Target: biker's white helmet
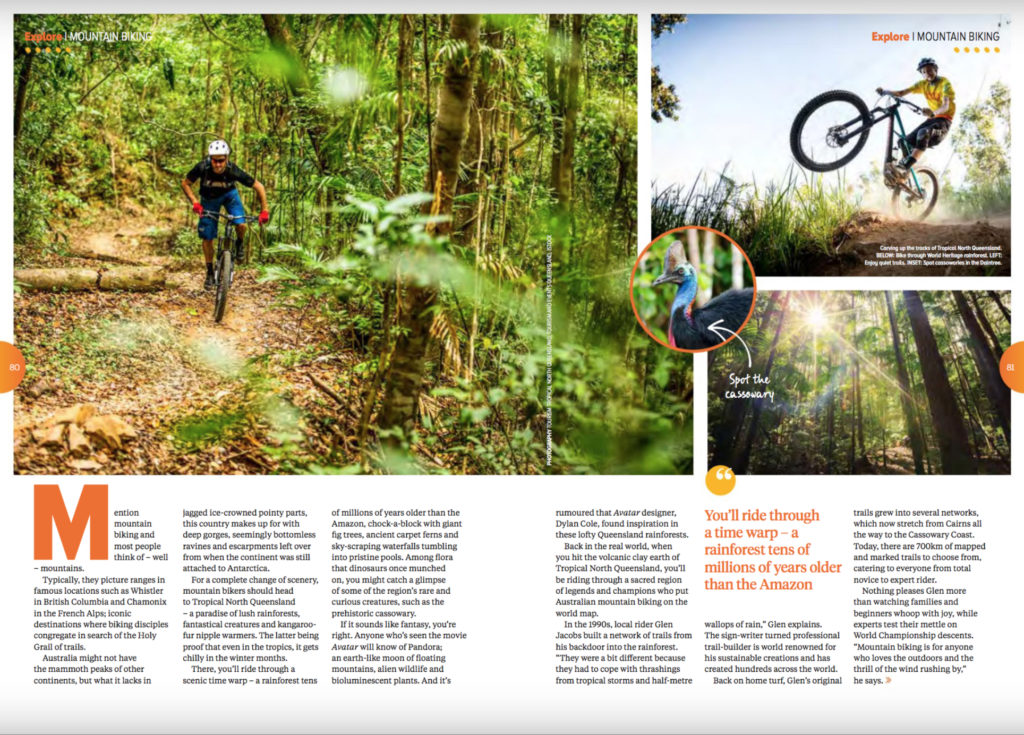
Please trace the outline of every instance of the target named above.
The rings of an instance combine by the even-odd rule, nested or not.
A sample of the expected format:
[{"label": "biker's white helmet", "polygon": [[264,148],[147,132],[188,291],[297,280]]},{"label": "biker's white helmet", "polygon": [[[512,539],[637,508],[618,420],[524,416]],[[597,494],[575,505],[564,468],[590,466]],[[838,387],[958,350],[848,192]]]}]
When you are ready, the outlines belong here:
[{"label": "biker's white helmet", "polygon": [[230,155],[230,148],[227,142],[223,140],[216,140],[211,142],[208,148],[208,155],[214,156],[215,155]]}]

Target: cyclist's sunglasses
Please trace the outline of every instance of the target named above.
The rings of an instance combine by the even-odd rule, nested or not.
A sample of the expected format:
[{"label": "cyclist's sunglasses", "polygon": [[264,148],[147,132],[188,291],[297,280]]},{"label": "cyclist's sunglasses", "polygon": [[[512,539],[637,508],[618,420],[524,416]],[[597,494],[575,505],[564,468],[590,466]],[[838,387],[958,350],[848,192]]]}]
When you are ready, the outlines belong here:
[{"label": "cyclist's sunglasses", "polygon": [[211,157],[211,161],[214,163],[224,163],[228,160],[226,156],[217,156],[215,157]]}]

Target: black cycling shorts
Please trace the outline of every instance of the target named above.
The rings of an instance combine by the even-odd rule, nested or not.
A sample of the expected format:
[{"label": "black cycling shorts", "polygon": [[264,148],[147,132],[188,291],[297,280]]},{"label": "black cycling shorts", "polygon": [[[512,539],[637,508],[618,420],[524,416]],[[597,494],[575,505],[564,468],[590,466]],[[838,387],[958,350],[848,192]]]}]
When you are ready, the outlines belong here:
[{"label": "black cycling shorts", "polygon": [[925,121],[907,135],[907,140],[914,149],[925,149],[937,146],[943,140],[950,130],[951,122],[948,118],[935,117]]}]

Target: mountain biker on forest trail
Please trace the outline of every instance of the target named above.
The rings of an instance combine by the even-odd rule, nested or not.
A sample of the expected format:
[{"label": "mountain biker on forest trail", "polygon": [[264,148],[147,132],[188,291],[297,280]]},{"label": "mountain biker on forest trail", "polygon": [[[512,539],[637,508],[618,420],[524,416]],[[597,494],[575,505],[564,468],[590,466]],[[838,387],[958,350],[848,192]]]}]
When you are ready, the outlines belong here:
[{"label": "mountain biker on forest trail", "polygon": [[915,147],[911,150],[904,150],[905,157],[896,165],[888,164],[884,175],[888,184],[898,183],[906,178],[914,164],[918,162],[926,149],[937,146],[948,135],[956,109],[954,88],[947,78],[938,76],[938,66],[934,58],[926,57],[921,59],[917,67],[918,72],[924,77],[908,88],[897,91],[886,90],[880,87],[875,90],[880,95],[889,95],[900,97],[914,93],[923,94],[929,109],[925,111],[929,118],[906,136],[908,142]]},{"label": "mountain biker on forest trail", "polygon": [[[213,242],[217,238],[218,218],[202,216],[204,211],[219,212],[222,206],[231,217],[243,217],[245,213],[235,182],[240,183],[255,190],[260,200],[261,211],[257,220],[261,226],[269,221],[268,203],[264,186],[252,176],[228,160],[230,148],[225,140],[215,140],[208,146],[208,157],[196,164],[182,181],[182,187],[195,212],[201,216],[198,222],[198,234],[201,239],[206,268],[204,288],[209,289],[214,285],[214,270],[213,266],[214,248]],[[234,225],[236,234],[234,258],[236,262],[241,262],[243,255],[243,242],[246,229],[245,222]],[[198,200],[191,187],[197,180],[201,180]]]}]

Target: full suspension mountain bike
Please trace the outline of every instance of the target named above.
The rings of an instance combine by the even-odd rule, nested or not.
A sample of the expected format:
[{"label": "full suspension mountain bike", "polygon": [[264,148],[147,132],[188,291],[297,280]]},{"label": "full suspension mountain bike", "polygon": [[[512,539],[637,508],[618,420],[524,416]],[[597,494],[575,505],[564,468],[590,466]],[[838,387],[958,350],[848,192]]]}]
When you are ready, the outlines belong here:
[{"label": "full suspension mountain bike", "polygon": [[834,171],[850,163],[865,147],[871,127],[884,121],[888,124],[884,162],[885,184],[892,192],[891,201],[894,214],[910,219],[923,220],[934,209],[939,191],[938,175],[928,167],[914,166],[906,177],[897,176],[895,161],[910,153],[914,146],[908,141],[899,108],[905,106],[919,114],[926,114],[925,110],[912,102],[890,95],[883,95],[872,110],[858,95],[848,91],[834,90],[820,94],[804,105],[795,118],[790,133],[791,150],[798,163],[809,170],[820,172]]},{"label": "full suspension mountain bike", "polygon": [[239,216],[232,216],[225,213],[204,210],[201,217],[219,218],[226,221],[217,241],[214,264],[214,319],[216,323],[221,322],[225,312],[229,291],[233,278],[234,267],[233,256],[233,245],[234,229],[230,226],[250,222],[255,222],[258,218],[245,215]]}]

